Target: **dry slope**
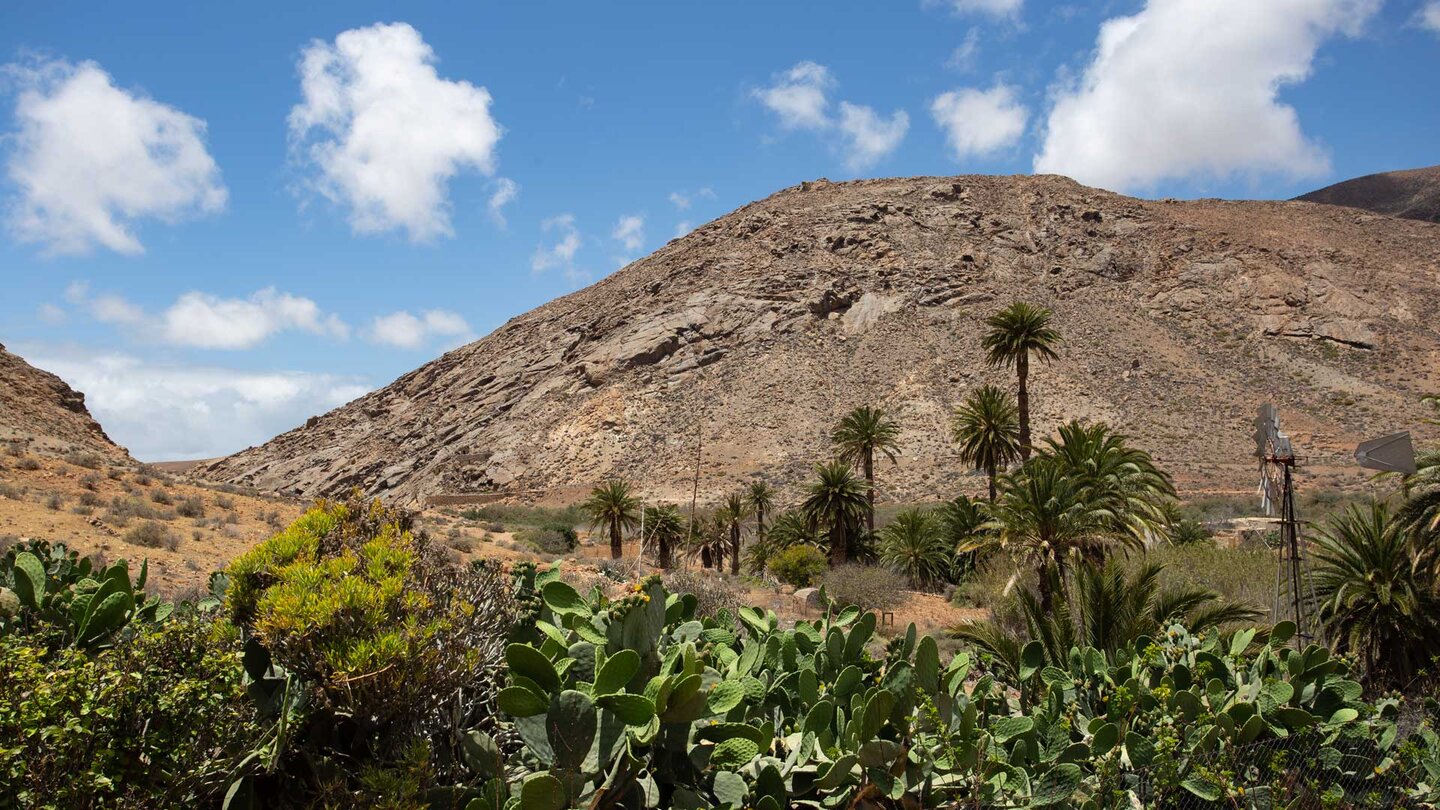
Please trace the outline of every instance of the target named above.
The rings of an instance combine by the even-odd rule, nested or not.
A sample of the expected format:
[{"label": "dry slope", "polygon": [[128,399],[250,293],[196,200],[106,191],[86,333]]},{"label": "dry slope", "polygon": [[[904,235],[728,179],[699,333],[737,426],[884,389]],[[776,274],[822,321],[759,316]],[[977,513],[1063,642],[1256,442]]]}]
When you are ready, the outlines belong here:
[{"label": "dry slope", "polygon": [[1372,174],[1341,182],[1300,196],[1298,200],[1356,208],[1393,216],[1440,223],[1440,165],[1425,168]]},{"label": "dry slope", "polygon": [[132,461],[125,449],[114,444],[86,408],[84,394],[74,390],[57,376],[32,366],[0,344],[0,442],[17,442],[39,453],[55,455],[78,451],[97,453],[112,461]]},{"label": "dry slope", "polygon": [[404,500],[444,493],[541,490],[562,498],[610,474],[637,478],[651,496],[687,501],[701,437],[701,497],[714,496],[761,471],[791,488],[825,452],[826,432],[841,412],[863,402],[879,403],[894,413],[903,427],[904,458],[879,470],[884,499],[936,498],[970,485],[946,441],[948,416],[958,399],[979,383],[1010,377],[984,368],[978,346],[985,316],[1017,297],[1052,306],[1066,342],[1060,360],[1033,373],[1039,435],[1071,417],[1110,421],[1153,452],[1190,488],[1241,491],[1253,486],[1248,429],[1255,404],[1273,398],[1306,458],[1308,474],[1339,480],[1352,474],[1348,454],[1356,439],[1417,422],[1419,395],[1440,389],[1440,226],[1299,202],[1144,201],[1089,188],[1057,176],[965,177],[804,183],[734,211],[587,288],[517,317],[487,336],[272,441],[198,469],[197,475],[307,495],[361,488]]}]

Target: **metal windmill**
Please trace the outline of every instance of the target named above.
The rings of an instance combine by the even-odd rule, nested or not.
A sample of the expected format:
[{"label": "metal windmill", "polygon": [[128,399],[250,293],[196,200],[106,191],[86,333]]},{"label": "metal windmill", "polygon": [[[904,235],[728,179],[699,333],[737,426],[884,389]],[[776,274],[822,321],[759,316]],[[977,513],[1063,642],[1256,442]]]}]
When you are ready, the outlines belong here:
[{"label": "metal windmill", "polygon": [[1261,504],[1267,515],[1279,513],[1280,541],[1275,595],[1272,616],[1278,621],[1283,617],[1293,621],[1297,629],[1296,639],[1307,640],[1314,637],[1309,611],[1316,601],[1303,539],[1295,507],[1293,472],[1296,465],[1296,457],[1291,439],[1280,430],[1278,414],[1274,406],[1268,403],[1261,406],[1255,421],[1256,456],[1259,463]]}]

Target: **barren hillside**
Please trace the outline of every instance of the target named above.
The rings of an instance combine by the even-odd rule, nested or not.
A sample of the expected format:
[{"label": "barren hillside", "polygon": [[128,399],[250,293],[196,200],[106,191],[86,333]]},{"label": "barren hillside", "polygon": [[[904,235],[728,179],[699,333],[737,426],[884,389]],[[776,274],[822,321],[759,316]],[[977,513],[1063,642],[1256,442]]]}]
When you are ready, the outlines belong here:
[{"label": "barren hillside", "polygon": [[32,366],[0,344],[0,442],[18,443],[38,453],[56,455],[74,452],[97,453],[112,461],[132,461],[125,449],[115,444],[92,417],[86,407],[84,394],[74,390],[56,375]]},{"label": "barren hillside", "polygon": [[1300,196],[1298,200],[1357,208],[1387,215],[1436,223],[1440,223],[1440,165],[1424,168],[1373,174],[1341,182]]},{"label": "barren hillside", "polygon": [[361,398],[260,446],[196,469],[198,476],[307,495],[362,489],[407,501],[442,494],[525,491],[563,498],[611,474],[636,478],[650,496],[688,500],[700,439],[700,496],[714,496],[760,472],[792,488],[825,453],[825,433],[841,413],[862,402],[881,403],[903,424],[901,463],[879,469],[883,500],[933,498],[979,484],[959,466],[946,439],[950,411],[968,390],[986,381],[1009,382],[1007,373],[985,369],[978,344],[985,316],[1017,297],[1053,307],[1065,341],[1061,360],[1033,372],[1037,431],[1042,436],[1069,417],[1109,421],[1155,453],[1189,491],[1253,488],[1249,424],[1256,404],[1273,399],[1305,458],[1307,475],[1333,483],[1362,481],[1348,458],[1355,440],[1418,423],[1420,395],[1440,390],[1440,227],[1430,224],[1299,202],[1144,201],[1093,189],[1057,176],[964,177],[805,183],[740,208],[580,292],[555,300]]}]

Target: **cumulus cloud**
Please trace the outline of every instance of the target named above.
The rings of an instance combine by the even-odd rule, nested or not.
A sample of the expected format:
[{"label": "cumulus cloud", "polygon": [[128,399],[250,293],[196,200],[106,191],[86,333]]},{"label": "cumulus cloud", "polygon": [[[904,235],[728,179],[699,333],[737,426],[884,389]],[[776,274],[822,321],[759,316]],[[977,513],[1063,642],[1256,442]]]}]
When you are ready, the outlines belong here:
[{"label": "cumulus cloud", "polygon": [[436,55],[412,26],[395,22],[343,31],[332,43],[315,40],[304,50],[299,68],[303,101],[289,112],[291,143],[314,170],[308,185],[328,199],[347,208],[351,226],[356,233],[373,233],[402,228],[414,242],[452,235],[448,182],[463,170],[494,173],[497,144],[503,131],[490,112],[492,97],[484,87],[441,78],[435,69]]},{"label": "cumulus cloud", "polygon": [[1102,24],[1094,57],[1077,84],[1060,92],[1048,117],[1044,145],[1034,161],[1035,171],[1065,173],[1083,182],[1118,190],[1144,189],[1169,179],[1205,179],[1272,174],[1294,179],[1323,175],[1330,165],[1325,151],[1303,134],[1296,111],[1277,97],[1282,87],[1308,78],[1317,48],[1335,35],[1354,35],[1379,6],[1379,0],[1151,0],[1134,16],[1113,18]]},{"label": "cumulus cloud", "polygon": [[957,160],[986,155],[1015,144],[1024,132],[1029,112],[1018,100],[1015,88],[1001,83],[987,90],[965,88],[941,94],[932,101],[931,112],[936,124],[945,132],[946,140]]},{"label": "cumulus cloud", "polygon": [[1420,26],[1436,33],[1440,33],[1440,0],[1430,0],[1417,12],[1417,21]]},{"label": "cumulus cloud", "polygon": [[487,209],[492,220],[503,229],[508,225],[503,212],[504,207],[515,200],[518,196],[520,188],[518,184],[512,180],[503,177],[497,179],[487,203]]},{"label": "cumulus cloud", "polygon": [[417,316],[403,310],[375,318],[371,326],[370,337],[374,342],[406,349],[418,349],[434,337],[467,337],[471,335],[470,327],[463,317],[452,311],[434,309],[423,312]]},{"label": "cumulus cloud", "polygon": [[627,251],[634,252],[640,250],[644,242],[644,229],[645,219],[643,215],[623,215],[619,219],[611,234],[612,238],[622,244]]},{"label": "cumulus cloud", "polygon": [[263,442],[304,422],[310,416],[328,411],[366,393],[372,385],[358,377],[279,370],[259,372],[219,367],[153,362],[125,353],[23,346],[16,349],[32,363],[55,373],[86,394],[88,406],[110,436],[140,459],[151,461],[209,458],[226,454]]},{"label": "cumulus cloud", "polygon": [[348,338],[349,328],[337,315],[323,312],[313,300],[267,287],[245,298],[225,298],[197,291],[186,292],[161,313],[153,315],[121,296],[112,294],[90,295],[86,285],[77,282],[67,289],[66,300],[83,308],[97,321],[131,329],[144,338],[176,346],[231,350],[252,348],[281,331],[296,330],[341,340]]},{"label": "cumulus cloud", "polygon": [[553,269],[562,269],[567,277],[574,278],[578,277],[574,262],[575,257],[582,243],[581,237],[572,214],[565,213],[548,219],[542,222],[542,232],[552,235],[553,241],[548,244],[542,243],[531,257],[531,268],[533,273],[537,274]]},{"label": "cumulus cloud", "polygon": [[837,116],[830,113],[829,93],[837,84],[827,67],[810,61],[803,61],[777,76],[771,87],[753,90],[754,97],[776,115],[782,130],[834,133],[837,138],[837,150],[841,152],[848,168],[859,171],[869,167],[898,148],[908,129],[909,119],[905,111],[897,111],[887,118],[870,107],[843,101],[839,102]]},{"label": "cumulus cloud", "polygon": [[190,216],[222,211],[228,194],[216,164],[204,145],[205,122],[143,95],[122,90],[97,63],[53,60],[5,67],[3,71],[18,88],[14,117],[18,127],[9,137],[12,146],[6,174],[18,193],[9,203],[6,219],[10,231],[19,242],[36,244],[50,254],[84,254],[98,246],[126,254],[141,254],[144,249],[134,230],[140,221],[153,218],[170,224]]}]

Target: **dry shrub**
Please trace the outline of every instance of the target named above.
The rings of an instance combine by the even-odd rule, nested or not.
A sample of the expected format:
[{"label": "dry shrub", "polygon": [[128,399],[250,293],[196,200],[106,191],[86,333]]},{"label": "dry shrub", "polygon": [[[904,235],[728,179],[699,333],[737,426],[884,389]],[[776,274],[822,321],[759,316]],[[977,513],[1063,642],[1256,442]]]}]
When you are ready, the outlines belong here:
[{"label": "dry shrub", "polygon": [[162,548],[172,551],[178,550],[180,538],[166,526],[153,521],[149,521],[133,526],[122,538],[129,544],[153,548]]},{"label": "dry shrub", "polygon": [[195,496],[181,498],[181,500],[176,507],[176,512],[181,516],[189,518],[200,518],[204,517],[205,511],[204,505],[200,498]]},{"label": "dry shrub", "polygon": [[90,469],[98,469],[103,463],[103,459],[97,454],[89,452],[77,451],[66,454],[62,459],[69,464]]},{"label": "dry shrub", "polygon": [[26,457],[17,463],[18,468],[25,471],[34,471],[40,469],[41,465],[37,459]]},{"label": "dry shrub", "polygon": [[908,586],[905,578],[881,567],[851,564],[834,567],[821,578],[826,593],[833,604],[840,606],[856,605],[865,610],[881,610],[891,608],[898,604],[901,594]]},{"label": "dry shrub", "polygon": [[734,616],[741,604],[739,592],[725,576],[711,573],[701,573],[689,570],[667,572],[663,577],[664,586],[672,593],[691,593],[697,598],[696,614],[702,617],[712,617],[724,610]]}]

